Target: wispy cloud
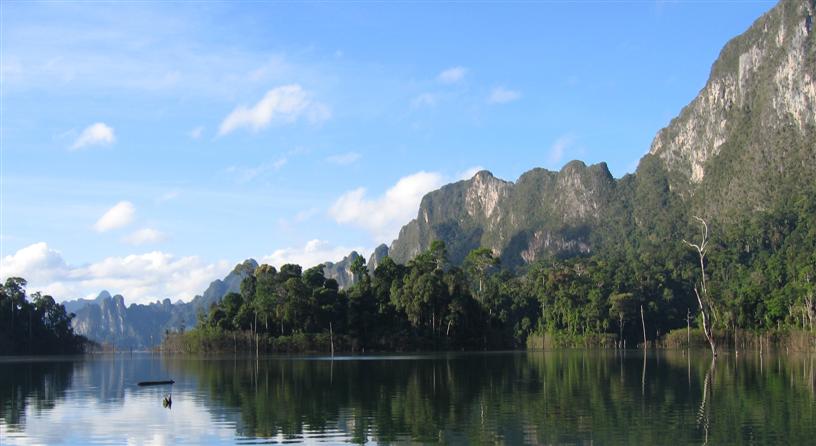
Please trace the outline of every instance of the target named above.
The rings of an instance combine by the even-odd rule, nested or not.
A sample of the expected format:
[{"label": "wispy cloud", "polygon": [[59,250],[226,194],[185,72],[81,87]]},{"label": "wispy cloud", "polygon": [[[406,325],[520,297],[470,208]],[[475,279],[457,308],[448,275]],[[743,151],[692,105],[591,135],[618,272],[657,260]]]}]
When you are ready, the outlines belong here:
[{"label": "wispy cloud", "polygon": [[442,83],[449,84],[456,83],[462,80],[465,76],[467,72],[466,68],[460,66],[456,66],[444,70],[437,75],[437,80]]},{"label": "wispy cloud", "polygon": [[508,89],[502,86],[498,86],[493,89],[490,93],[487,99],[488,103],[493,104],[503,104],[515,101],[521,98],[521,94],[519,91],[515,90]]},{"label": "wispy cloud", "polygon": [[190,130],[188,134],[190,138],[195,139],[200,139],[202,136],[204,131],[204,127],[203,126],[199,126],[195,128],[191,130]]},{"label": "wispy cloud", "polygon": [[109,209],[98,219],[94,225],[94,229],[98,232],[104,232],[126,226],[132,222],[135,212],[133,204],[128,201],[121,201]]},{"label": "wispy cloud", "polygon": [[180,193],[180,192],[176,190],[172,190],[165,193],[158,197],[156,200],[157,203],[162,203],[173,200],[179,197]]},{"label": "wispy cloud", "polygon": [[291,230],[297,228],[299,224],[303,223],[310,220],[322,211],[318,208],[314,207],[308,209],[302,210],[296,213],[293,217],[289,218],[282,218],[278,219],[278,224],[282,230]]},{"label": "wispy cloud", "polygon": [[432,107],[436,105],[437,101],[437,96],[434,94],[425,92],[418,95],[411,100],[411,105],[413,108]]},{"label": "wispy cloud", "polygon": [[77,150],[95,145],[108,145],[114,143],[116,139],[113,128],[102,122],[97,122],[85,128],[76,140],[70,147],[71,150]]},{"label": "wispy cloud", "polygon": [[251,107],[240,106],[233,110],[222,122],[219,128],[219,135],[225,135],[241,128],[248,128],[253,131],[259,131],[274,123],[291,124],[303,118],[312,123],[321,123],[331,117],[331,109],[326,105],[313,99],[311,94],[303,89],[300,85],[292,84],[278,87],[268,91],[262,99]]},{"label": "wispy cloud", "polygon": [[226,170],[226,172],[235,176],[236,180],[240,183],[246,183],[251,181],[266,173],[278,171],[289,162],[287,157],[282,157],[270,162],[266,162],[253,167],[230,166]]},{"label": "wispy cloud", "polygon": [[162,242],[166,239],[166,235],[158,230],[151,228],[142,228],[124,237],[122,240],[126,243],[133,245],[142,245]]},{"label": "wispy cloud", "polygon": [[559,168],[565,157],[568,152],[573,156],[579,155],[583,153],[583,148],[576,145],[577,139],[573,134],[569,133],[560,136],[552,143],[547,152],[547,162],[549,167],[555,169]]},{"label": "wispy cloud", "polygon": [[339,165],[343,166],[352,164],[361,158],[361,154],[354,152],[348,152],[346,153],[338,154],[327,157],[326,161],[330,163]]}]

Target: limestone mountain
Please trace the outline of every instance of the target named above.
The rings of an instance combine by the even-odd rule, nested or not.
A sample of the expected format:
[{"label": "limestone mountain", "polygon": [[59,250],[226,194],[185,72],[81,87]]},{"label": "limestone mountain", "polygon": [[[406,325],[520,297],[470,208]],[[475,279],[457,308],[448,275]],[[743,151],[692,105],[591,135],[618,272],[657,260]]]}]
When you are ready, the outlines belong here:
[{"label": "limestone mountain", "polygon": [[83,298],[62,302],[65,308],[67,313],[75,313],[80,310],[86,306],[91,304],[95,304],[99,305],[103,300],[111,297],[108,291],[103,290],[95,299],[81,299]]},{"label": "limestone mountain", "polygon": [[816,175],[816,50],[813,19],[816,2],[809,0],[784,0],[760,18],[744,33],[727,43],[712,67],[709,79],[698,95],[655,137],[648,154],[660,159],[668,172],[670,188],[685,198],[694,197],[692,204],[694,211],[716,217],[738,217],[741,213],[769,208],[771,204],[812,183]]},{"label": "limestone mountain", "polygon": [[147,348],[157,345],[163,338],[165,331],[176,331],[194,327],[197,322],[198,311],[205,311],[213,304],[219,302],[228,292],[240,292],[240,285],[244,278],[253,273],[258,264],[254,259],[248,259],[235,267],[225,278],[213,281],[203,293],[187,303],[181,302],[171,303],[170,298],[145,305],[141,304],[133,304],[125,306],[124,297],[120,295],[111,296],[109,292],[103,290],[96,299],[90,300],[82,299],[66,302],[66,310],[76,315],[72,322],[75,332],[99,343],[112,345],[118,348]]},{"label": "limestone mountain", "polygon": [[331,262],[327,262],[323,263],[323,271],[326,278],[336,280],[340,289],[344,289],[349,287],[354,284],[354,278],[351,267],[355,259],[362,257],[356,251],[352,251],[349,255],[345,257],[341,260],[335,263]]},{"label": "limestone mountain", "polygon": [[602,221],[608,205],[615,195],[616,184],[605,163],[589,166],[574,160],[557,173],[538,168],[527,172],[514,183],[495,178],[489,171],[478,172],[473,178],[447,185],[426,195],[421,203],[418,217],[402,228],[399,237],[389,249],[389,254],[396,262],[405,262],[429,247],[432,240],[440,239],[446,242],[450,259],[455,263],[460,263],[471,249],[481,246],[488,247],[507,264],[514,265],[532,262],[544,255],[559,255],[566,256],[590,252],[592,244],[590,234]]},{"label": "limestone mountain", "polygon": [[384,244],[379,244],[372,253],[367,264],[369,271],[373,273],[379,265],[383,258],[389,255],[389,249],[388,245]]},{"label": "limestone mountain", "polygon": [[674,233],[693,214],[724,222],[742,218],[749,213],[770,208],[773,204],[813,187],[816,174],[816,50],[813,21],[816,4],[813,0],[784,0],[757,20],[746,32],[727,43],[713,65],[708,82],[690,104],[658,134],[634,174],[615,180],[604,163],[588,166],[573,160],[557,173],[537,168],[523,174],[515,183],[502,180],[485,171],[427,194],[423,199],[416,219],[404,226],[387,251],[394,260],[405,263],[437,239],[445,241],[452,261],[459,263],[470,250],[481,246],[490,248],[506,266],[517,266],[550,256],[563,257],[589,253],[604,246],[612,246],[634,233],[657,240],[657,227]]}]

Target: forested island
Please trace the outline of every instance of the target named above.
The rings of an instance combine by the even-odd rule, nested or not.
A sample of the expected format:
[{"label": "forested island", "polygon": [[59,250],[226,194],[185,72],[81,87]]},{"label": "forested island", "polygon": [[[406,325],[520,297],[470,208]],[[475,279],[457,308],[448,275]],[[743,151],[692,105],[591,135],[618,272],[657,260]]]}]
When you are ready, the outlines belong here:
[{"label": "forested island", "polygon": [[67,313],[63,305],[57,303],[52,296],[36,292],[27,297],[26,290],[27,280],[17,277],[9,277],[0,287],[0,355],[23,354],[57,354],[80,353],[90,344],[87,339],[74,333],[71,324],[72,314]]},{"label": "forested island", "polygon": [[[666,219],[644,232],[632,231],[594,254],[567,258],[550,257],[518,270],[505,269],[489,248],[473,249],[459,266],[449,261],[446,243],[436,240],[429,248],[402,266],[386,256],[370,274],[363,258],[357,258],[352,266],[354,285],[341,291],[334,279],[325,278],[321,265],[304,271],[297,265],[284,265],[279,269],[263,264],[241,283],[241,293],[231,293],[200,316],[199,326],[185,333],[169,333],[162,348],[172,351],[199,352],[255,351],[270,352],[392,351],[533,348],[560,346],[618,346],[657,345],[668,346],[705,345],[700,308],[694,289],[702,279],[699,254],[682,241],[699,239],[699,225],[680,216]],[[801,348],[812,347],[816,279],[816,193],[805,190],[768,211],[756,213],[751,219],[712,226],[705,266],[714,336],[720,344],[759,349],[761,341]],[[603,237],[623,232],[610,220]]]}]

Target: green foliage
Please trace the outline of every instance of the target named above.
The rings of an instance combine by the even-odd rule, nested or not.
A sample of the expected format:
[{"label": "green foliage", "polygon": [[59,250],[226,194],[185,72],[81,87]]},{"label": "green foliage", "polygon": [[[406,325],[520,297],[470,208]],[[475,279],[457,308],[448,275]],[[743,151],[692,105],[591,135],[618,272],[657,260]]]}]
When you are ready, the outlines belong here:
[{"label": "green foliage", "polygon": [[[479,247],[464,256],[461,268],[449,260],[447,246],[438,240],[403,266],[385,256],[371,275],[360,256],[351,266],[356,283],[343,291],[317,267],[303,272],[298,265],[284,265],[280,272],[263,264],[241,285],[242,294],[229,294],[202,319],[203,328],[218,329],[221,333],[246,332],[261,336],[263,348],[279,350],[275,339],[288,338],[286,349],[298,349],[298,335],[323,336],[331,332],[351,350],[475,349],[524,347],[532,334],[532,345],[606,345],[624,339],[631,347],[643,341],[644,324],[648,341],[660,340],[672,330],[685,329],[689,314],[696,329],[700,322],[692,287],[699,278],[699,258],[681,242],[699,230],[685,213],[677,210],[680,200],[670,194],[663,171],[656,165],[622,194],[635,193],[654,210],[650,213],[641,210],[632,214],[634,222],[625,218],[625,209],[606,226],[607,241],[591,254],[563,259],[547,257],[523,269],[504,269],[491,249]],[[812,330],[816,312],[816,194],[804,192],[739,222],[712,224],[706,269],[715,330],[725,334],[737,331]],[[669,342],[677,345],[680,334],[673,334]],[[325,344],[311,342],[309,349]],[[648,188],[637,184],[647,180]]]},{"label": "green foliage", "polygon": [[18,277],[9,277],[0,287],[0,355],[23,354],[79,353],[83,350],[87,342],[85,338],[74,333],[70,323],[74,315],[66,313],[64,306],[56,303],[53,297],[36,292],[27,297],[25,288],[27,284],[26,280]]}]

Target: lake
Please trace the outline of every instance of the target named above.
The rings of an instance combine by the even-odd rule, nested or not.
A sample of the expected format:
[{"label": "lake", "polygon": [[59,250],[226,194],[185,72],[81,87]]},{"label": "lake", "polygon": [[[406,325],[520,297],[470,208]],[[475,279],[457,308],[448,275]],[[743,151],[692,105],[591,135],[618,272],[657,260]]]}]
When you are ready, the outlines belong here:
[{"label": "lake", "polygon": [[[659,351],[569,350],[545,352],[458,353],[443,354],[328,357],[188,357],[141,354],[62,358],[0,358],[0,444],[244,444],[267,443],[322,444],[582,444],[605,445],[632,444],[813,444],[816,437],[816,380],[813,355],[724,355],[713,368],[707,352]],[[137,381],[174,378],[173,386],[139,387]],[[164,408],[161,400],[171,392],[172,406]]]}]

